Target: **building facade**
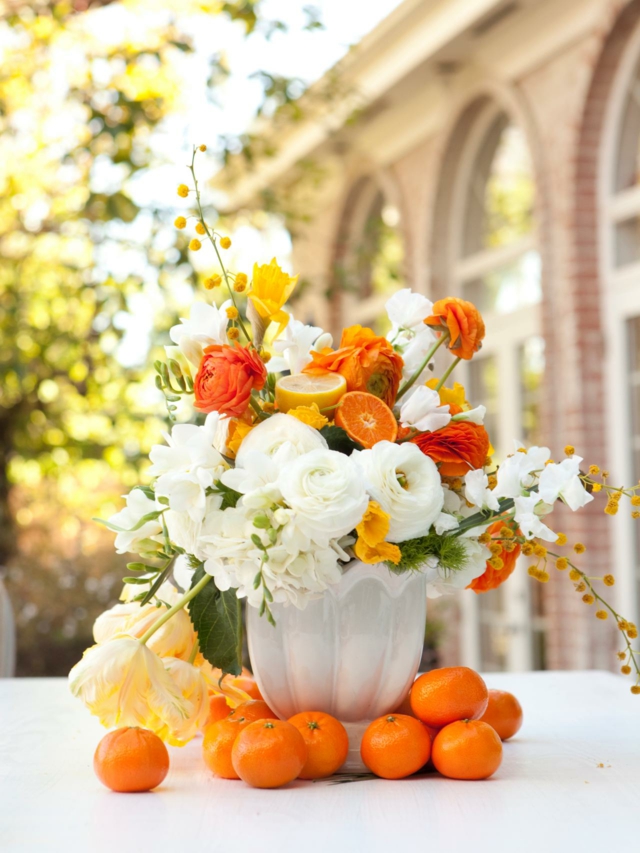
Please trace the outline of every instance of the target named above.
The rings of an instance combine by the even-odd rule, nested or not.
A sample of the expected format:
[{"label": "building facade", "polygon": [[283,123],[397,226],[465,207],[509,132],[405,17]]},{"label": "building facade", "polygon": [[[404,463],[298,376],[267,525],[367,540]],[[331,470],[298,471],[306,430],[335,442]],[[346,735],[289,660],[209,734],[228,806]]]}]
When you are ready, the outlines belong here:
[{"label": "building facade", "polygon": [[[313,162],[316,176],[310,219],[294,238],[294,268],[309,283],[295,308],[297,317],[333,330],[352,322],[379,324],[386,298],[398,286],[410,286],[434,298],[452,294],[471,299],[482,309],[487,325],[486,345],[462,377],[470,401],[488,404],[487,426],[499,457],[512,451],[514,440],[547,444],[555,457],[569,441],[586,460],[609,470],[614,484],[640,478],[640,0],[406,0],[338,66],[344,92],[323,110],[281,134],[276,155],[234,184],[229,193],[235,208],[269,187],[293,204],[298,197],[310,198],[300,164]],[[617,646],[614,627],[598,622],[559,571],[544,587],[521,571],[500,589],[479,597],[467,592],[445,613],[450,629],[440,658],[487,669],[612,667]],[[637,622],[640,618],[639,529],[626,511],[609,520],[596,500],[579,513],[556,519],[559,528],[588,547],[583,560],[594,577],[613,570],[618,608]]]}]

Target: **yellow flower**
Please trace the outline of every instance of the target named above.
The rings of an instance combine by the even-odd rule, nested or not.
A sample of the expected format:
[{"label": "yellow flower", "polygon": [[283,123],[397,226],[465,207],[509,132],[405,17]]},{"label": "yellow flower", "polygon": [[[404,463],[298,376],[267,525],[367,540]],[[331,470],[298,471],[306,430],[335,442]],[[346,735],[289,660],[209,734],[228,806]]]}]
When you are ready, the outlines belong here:
[{"label": "yellow flower", "polygon": [[384,512],[378,503],[374,501],[370,501],[361,522],[355,527],[358,537],[354,550],[357,557],[364,563],[374,564],[386,561],[390,561],[396,564],[400,562],[401,552],[398,546],[384,541],[388,533],[390,516]]},{"label": "yellow flower", "polygon": [[220,275],[215,274],[210,277],[205,278],[204,283],[204,287],[209,290],[213,289],[219,286],[222,280]]},{"label": "yellow flower", "polygon": [[299,406],[288,411],[287,414],[310,426],[315,429],[320,430],[328,423],[328,419],[320,413],[317,403],[313,403],[309,406]]},{"label": "yellow flower", "polygon": [[198,222],[195,227],[195,231],[200,235],[204,235],[206,232],[206,230],[202,222]]},{"label": "yellow flower", "polygon": [[199,146],[199,150],[202,152],[206,152],[207,148],[208,147],[204,144],[202,144]]},{"label": "yellow flower", "polygon": [[183,184],[180,184],[177,189],[177,193],[180,197],[185,198],[187,197],[189,193],[189,189],[187,185]]},{"label": "yellow flower", "polygon": [[602,620],[606,620],[608,617],[607,611],[603,610],[597,610],[595,614],[598,619]]},{"label": "yellow flower", "polygon": [[603,583],[607,586],[612,587],[615,583],[615,579],[613,575],[612,574],[608,574],[603,577]]},{"label": "yellow flower", "polygon": [[[444,386],[439,389],[440,401],[441,405],[452,404],[464,408],[466,404],[466,395],[465,388],[460,384],[455,382],[452,389]],[[434,390],[439,380],[435,377],[426,382],[426,386]]]},{"label": "yellow flower", "polygon": [[229,306],[226,310],[226,315],[228,319],[233,320],[234,320],[238,318],[238,312],[237,308],[234,307],[236,306]]},{"label": "yellow flower", "polygon": [[239,340],[240,334],[240,330],[236,327],[232,327],[227,330],[227,335],[228,339],[232,341]]},{"label": "yellow flower", "polygon": [[572,445],[566,445],[564,449],[564,451],[565,455],[569,456],[573,456],[575,453],[575,447]]},{"label": "yellow flower", "polygon": [[209,694],[207,682],[199,669],[186,661],[175,658],[168,658],[163,661],[165,668],[182,698],[186,711],[186,715],[177,726],[167,724],[155,733],[172,746],[184,746],[196,735],[206,722],[209,714]]},{"label": "yellow flower", "polygon": [[201,241],[196,238],[192,238],[189,244],[189,248],[193,251],[197,251],[200,250],[201,246]]},{"label": "yellow flower", "polygon": [[563,533],[558,533],[557,536],[556,544],[560,546],[562,546],[566,545],[567,541],[567,536]]},{"label": "yellow flower", "polygon": [[231,458],[235,458],[243,440],[253,428],[253,425],[238,420],[234,418],[229,422],[229,426],[226,445],[227,453]]},{"label": "yellow flower", "polygon": [[73,667],[69,675],[70,688],[73,695],[81,699],[90,711],[107,728],[123,726],[138,726],[155,731],[164,731],[166,727],[177,730],[188,716],[188,710],[180,691],[165,668],[161,659],[138,640],[130,636],[118,636],[105,643],[93,646],[86,650],[81,661]]},{"label": "yellow flower", "polygon": [[[164,605],[158,608],[153,602],[141,607],[139,602],[130,602],[122,604],[118,604],[101,614],[96,620],[93,627],[93,636],[96,643],[103,644],[120,634],[126,634],[139,639],[167,609]],[[191,621],[185,609],[177,613],[152,635],[148,643],[148,648],[161,657],[169,657],[188,658],[196,638]],[[174,586],[167,582],[158,589],[157,597],[171,606],[177,602],[180,596]]]},{"label": "yellow flower", "polygon": [[226,236],[225,236],[220,239],[220,244],[221,248],[226,249],[230,248],[232,244],[230,238]]},{"label": "yellow flower", "polygon": [[187,223],[186,218],[182,216],[178,216],[174,221],[174,226],[178,229],[183,229],[185,228]]},{"label": "yellow flower", "polygon": [[290,317],[282,308],[289,298],[299,280],[297,275],[292,277],[282,271],[274,257],[270,264],[259,266],[255,263],[253,271],[253,283],[249,297],[259,317],[269,322],[275,322],[279,324],[277,335],[281,334],[289,322]]}]

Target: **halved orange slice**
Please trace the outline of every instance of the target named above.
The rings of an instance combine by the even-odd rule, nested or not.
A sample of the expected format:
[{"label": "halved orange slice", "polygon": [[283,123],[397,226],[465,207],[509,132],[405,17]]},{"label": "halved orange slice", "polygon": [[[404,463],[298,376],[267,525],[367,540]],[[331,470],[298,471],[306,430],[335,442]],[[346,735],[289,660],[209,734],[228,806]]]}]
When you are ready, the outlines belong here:
[{"label": "halved orange slice", "polygon": [[368,392],[353,391],[345,394],[341,399],[335,415],[335,423],[347,432],[350,438],[368,449],[378,442],[384,440],[395,441],[398,431],[398,424],[392,411],[383,401]]}]

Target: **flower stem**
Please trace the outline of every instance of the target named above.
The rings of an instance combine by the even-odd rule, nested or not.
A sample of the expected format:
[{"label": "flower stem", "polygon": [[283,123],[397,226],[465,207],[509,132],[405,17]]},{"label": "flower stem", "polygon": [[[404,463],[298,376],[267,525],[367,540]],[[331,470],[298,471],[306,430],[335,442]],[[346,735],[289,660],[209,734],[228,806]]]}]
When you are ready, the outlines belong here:
[{"label": "flower stem", "polygon": [[461,360],[461,357],[457,357],[451,364],[439,380],[435,388],[436,391],[439,391],[443,386],[450,375],[457,365]]},{"label": "flower stem", "polygon": [[181,597],[179,601],[157,620],[143,635],[140,639],[141,644],[146,644],[153,634],[187,604],[191,600],[199,594],[199,593],[212,579],[211,575],[205,574],[201,580],[191,589]]},{"label": "flower stem", "polygon": [[248,343],[251,339],[242,321],[240,314],[230,282],[227,271],[221,256],[214,236],[211,232],[205,220],[201,204],[200,194],[194,166],[197,148],[193,146],[192,160],[189,168],[193,177],[197,208],[200,221],[205,231],[207,236],[213,247],[219,262],[231,300],[238,313],[237,321]]},{"label": "flower stem", "polygon": [[443,343],[449,339],[450,335],[448,331],[442,334],[441,336],[431,348],[428,352],[425,358],[418,368],[414,373],[400,389],[396,398],[396,402],[412,387],[436,352]]},{"label": "flower stem", "polygon": [[199,649],[199,640],[196,638],[189,657],[188,663],[193,664],[198,653]]}]

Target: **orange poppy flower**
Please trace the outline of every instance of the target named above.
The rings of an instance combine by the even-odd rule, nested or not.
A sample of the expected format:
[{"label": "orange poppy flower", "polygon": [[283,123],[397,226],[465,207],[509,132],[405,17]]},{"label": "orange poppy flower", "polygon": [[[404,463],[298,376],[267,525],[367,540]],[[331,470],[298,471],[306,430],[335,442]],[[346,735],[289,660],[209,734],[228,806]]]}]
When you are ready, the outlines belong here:
[{"label": "orange poppy flower", "polygon": [[423,320],[425,324],[441,331],[448,330],[450,337],[448,348],[454,355],[469,361],[481,347],[481,343],[485,335],[485,327],[482,317],[476,307],[470,302],[454,297],[448,297],[433,304],[433,314]]},{"label": "orange poppy flower", "polygon": [[384,337],[377,336],[371,329],[356,325],[343,330],[340,346],[336,351],[326,348],[319,352],[311,353],[313,361],[304,368],[303,372],[311,374],[334,372],[341,374],[346,379],[348,391],[364,391],[382,399],[390,408],[394,405],[403,370],[403,360]]},{"label": "orange poppy flower", "polygon": [[[474,579],[467,588],[472,589],[478,594],[486,592],[496,588],[506,581],[515,569],[516,563],[521,551],[521,546],[517,543],[512,551],[507,551],[503,548],[500,553],[495,555],[503,561],[503,567],[500,569],[496,569],[487,562],[485,572],[480,576]],[[504,526],[503,521],[497,521],[487,528],[487,532],[495,539]],[[520,535],[519,529],[515,535]]]},{"label": "orange poppy flower", "polygon": [[469,471],[483,467],[488,454],[490,443],[488,434],[484,426],[466,421],[451,421],[447,426],[434,432],[420,434],[413,439],[423,453],[431,458],[438,466],[441,475],[455,477],[463,476]]}]

